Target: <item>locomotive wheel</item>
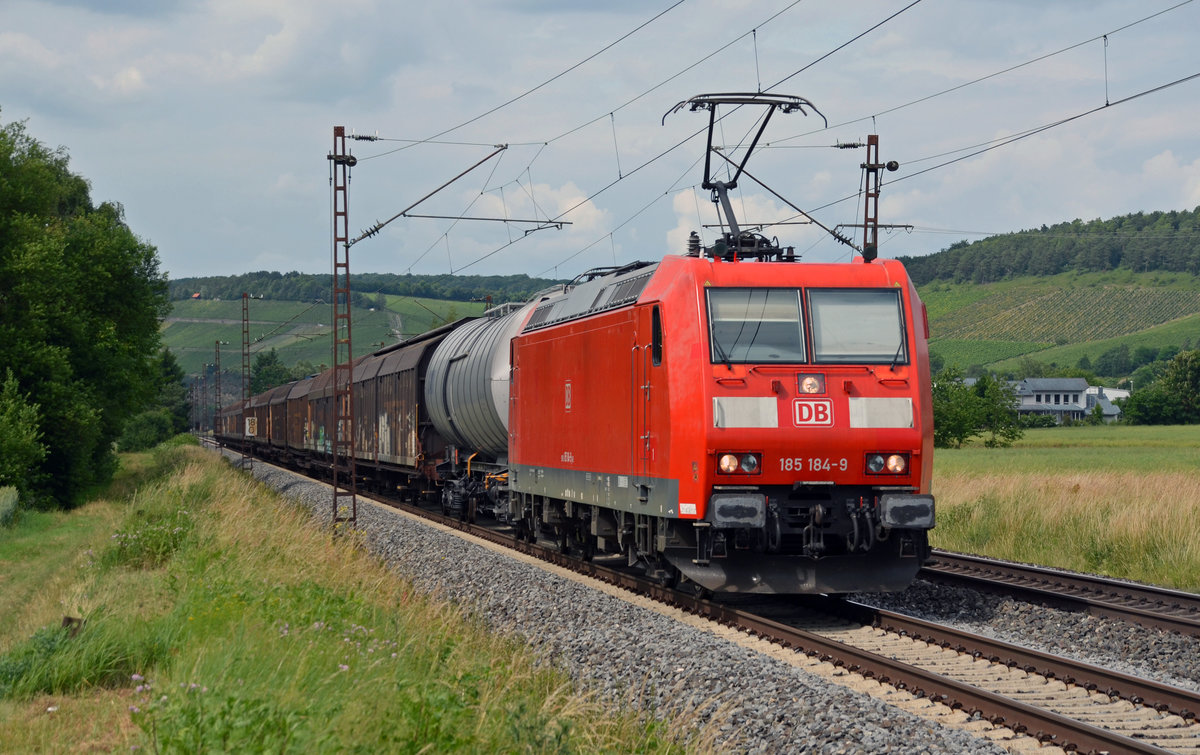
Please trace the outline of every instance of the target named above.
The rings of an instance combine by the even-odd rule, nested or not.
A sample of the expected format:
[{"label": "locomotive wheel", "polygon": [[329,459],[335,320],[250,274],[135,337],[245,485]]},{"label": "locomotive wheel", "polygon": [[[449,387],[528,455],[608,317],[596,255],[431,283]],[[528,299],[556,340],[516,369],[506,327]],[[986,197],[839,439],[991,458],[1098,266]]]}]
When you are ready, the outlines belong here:
[{"label": "locomotive wheel", "polygon": [[596,550],[596,541],[593,535],[584,535],[581,544],[581,557],[585,562],[589,562],[593,560]]},{"label": "locomotive wheel", "polygon": [[[701,599],[707,599],[712,597],[712,591],[689,579],[681,575],[674,587],[678,591],[690,597]],[[675,574],[679,574],[678,569]]]},{"label": "locomotive wheel", "polygon": [[664,574],[659,580],[663,586],[672,589],[680,589],[680,585],[682,580],[682,575],[680,571],[664,559],[660,558],[657,563],[657,569]]}]

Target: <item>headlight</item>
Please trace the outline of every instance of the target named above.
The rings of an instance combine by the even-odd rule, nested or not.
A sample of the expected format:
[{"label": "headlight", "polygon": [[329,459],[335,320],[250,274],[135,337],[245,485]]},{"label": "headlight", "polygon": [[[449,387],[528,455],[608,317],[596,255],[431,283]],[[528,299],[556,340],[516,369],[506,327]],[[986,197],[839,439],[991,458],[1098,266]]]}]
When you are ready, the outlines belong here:
[{"label": "headlight", "polygon": [[761,453],[719,453],[717,459],[718,472],[722,474],[758,474],[761,467]]},{"label": "headlight", "polygon": [[800,393],[807,394],[819,394],[825,392],[824,380],[824,376],[819,374],[802,374],[798,376],[798,388]]},{"label": "headlight", "polygon": [[909,473],[909,454],[897,453],[890,454],[880,453],[867,454],[866,461],[866,471],[870,474],[882,474],[903,475]]}]

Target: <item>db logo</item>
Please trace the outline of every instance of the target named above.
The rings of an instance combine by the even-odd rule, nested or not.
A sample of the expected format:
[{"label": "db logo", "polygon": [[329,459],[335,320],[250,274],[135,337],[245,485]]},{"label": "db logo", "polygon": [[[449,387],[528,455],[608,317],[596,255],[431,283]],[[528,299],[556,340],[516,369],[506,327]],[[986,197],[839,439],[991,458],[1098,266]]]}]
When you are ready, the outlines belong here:
[{"label": "db logo", "polygon": [[831,399],[797,399],[793,401],[794,424],[798,426],[833,426],[833,404]]}]

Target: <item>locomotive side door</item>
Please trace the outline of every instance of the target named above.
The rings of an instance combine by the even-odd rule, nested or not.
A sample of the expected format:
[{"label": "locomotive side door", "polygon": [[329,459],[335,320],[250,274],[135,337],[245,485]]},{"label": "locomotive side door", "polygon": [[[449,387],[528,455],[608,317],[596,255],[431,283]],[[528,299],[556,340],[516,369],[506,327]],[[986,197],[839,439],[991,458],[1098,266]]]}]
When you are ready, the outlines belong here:
[{"label": "locomotive side door", "polygon": [[652,426],[653,379],[655,368],[662,364],[663,335],[660,308],[657,304],[649,307],[639,307],[636,321],[635,340],[632,350],[631,433],[631,460],[632,484],[636,486],[638,500],[644,503],[649,499],[650,478],[654,453]]}]

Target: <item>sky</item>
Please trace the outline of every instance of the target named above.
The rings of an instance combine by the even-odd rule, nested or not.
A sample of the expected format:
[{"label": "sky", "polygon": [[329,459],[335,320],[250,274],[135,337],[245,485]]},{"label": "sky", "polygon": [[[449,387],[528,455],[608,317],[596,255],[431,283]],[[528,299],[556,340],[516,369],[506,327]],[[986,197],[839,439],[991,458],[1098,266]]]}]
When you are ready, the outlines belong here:
[{"label": "sky", "polygon": [[[71,169],[91,181],[93,202],[120,202],[132,231],[158,250],[162,270],[172,278],[268,271],[326,273],[333,267],[331,153],[334,127],[379,140],[346,140],[356,160],[347,194],[351,238],[402,212],[467,220],[401,216],[349,249],[352,273],[474,274],[571,278],[589,269],[684,252],[691,230],[710,244],[720,231],[710,192],[702,189],[707,114],[674,107],[698,94],[760,91],[804,97],[815,108],[774,115],[731,197],[737,220],[816,262],[847,261],[856,252],[795,210],[861,243],[864,148],[838,148],[878,134],[880,161],[898,161],[899,170],[882,173],[878,208],[882,257],[931,254],[959,241],[1073,220],[1200,207],[1200,76],[1200,2],[1043,0],[651,0],[403,0],[4,0],[0,5],[0,123],[23,121],[30,136],[69,153]],[[741,161],[763,107],[723,108],[716,136],[723,153]]]}]

